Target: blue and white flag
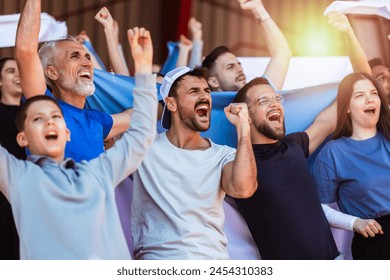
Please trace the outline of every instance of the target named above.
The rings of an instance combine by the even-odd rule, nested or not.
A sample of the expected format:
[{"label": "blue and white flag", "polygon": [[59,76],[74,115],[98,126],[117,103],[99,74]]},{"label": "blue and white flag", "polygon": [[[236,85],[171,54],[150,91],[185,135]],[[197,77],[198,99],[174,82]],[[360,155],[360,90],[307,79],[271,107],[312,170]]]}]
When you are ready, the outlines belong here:
[{"label": "blue and white flag", "polygon": [[[285,96],[285,101],[283,105],[285,110],[285,120],[287,133],[299,131],[304,131],[313,121],[317,114],[330,105],[336,96],[338,83],[330,83],[326,84],[293,90],[279,91]],[[135,81],[134,77],[125,76],[105,71],[95,69],[94,82],[96,89],[94,95],[87,97],[86,108],[96,109],[111,114],[120,112],[133,107],[133,96],[132,91],[135,85]],[[228,145],[232,147],[236,147],[237,139],[235,127],[227,120],[224,112],[224,108],[233,101],[236,92],[211,92],[212,100],[211,125],[208,131],[202,133],[203,136],[211,138],[215,143]],[[158,100],[162,100],[160,95],[158,91]],[[160,84],[156,84],[159,90]]]},{"label": "blue and white flag", "polygon": [[[92,95],[87,97],[85,108],[90,109],[94,109],[111,114],[119,113],[129,108],[133,108],[133,94],[132,92],[135,85],[135,78],[128,76],[113,73],[102,70],[94,69],[94,75],[95,93]],[[160,84],[157,84],[158,94],[157,99],[161,100],[159,93]]]}]

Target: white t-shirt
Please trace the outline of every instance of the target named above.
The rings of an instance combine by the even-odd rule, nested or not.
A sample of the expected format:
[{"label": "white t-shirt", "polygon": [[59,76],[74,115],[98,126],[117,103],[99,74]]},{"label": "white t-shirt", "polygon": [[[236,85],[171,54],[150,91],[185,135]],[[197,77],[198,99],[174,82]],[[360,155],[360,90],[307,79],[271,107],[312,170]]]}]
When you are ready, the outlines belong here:
[{"label": "white t-shirt", "polygon": [[144,159],[142,164],[134,175],[131,228],[134,245],[134,254],[136,259],[228,259],[227,242],[226,237],[223,231],[224,215],[222,203],[226,193],[220,188],[222,170],[225,164],[234,160],[236,152],[234,148],[215,144],[210,141],[211,147],[205,150],[191,150],[181,149],[173,145],[168,139],[165,133],[161,133],[157,137],[151,149]]}]

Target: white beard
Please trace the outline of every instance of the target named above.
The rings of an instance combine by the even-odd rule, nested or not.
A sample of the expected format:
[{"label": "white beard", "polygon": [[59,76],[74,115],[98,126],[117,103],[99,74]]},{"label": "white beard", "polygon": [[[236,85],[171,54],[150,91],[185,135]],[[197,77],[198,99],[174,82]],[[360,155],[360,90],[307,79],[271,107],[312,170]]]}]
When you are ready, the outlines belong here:
[{"label": "white beard", "polygon": [[77,94],[81,96],[85,96],[85,97],[93,95],[93,94],[95,90],[95,86],[93,82],[89,82],[91,83],[85,83],[81,84],[79,83],[75,85],[74,90]]},{"label": "white beard", "polygon": [[93,82],[94,81],[86,82],[81,81],[83,80],[78,79],[74,81],[65,80],[62,84],[62,86],[65,90],[77,93],[78,95],[87,97],[93,94],[95,90],[95,86]]}]

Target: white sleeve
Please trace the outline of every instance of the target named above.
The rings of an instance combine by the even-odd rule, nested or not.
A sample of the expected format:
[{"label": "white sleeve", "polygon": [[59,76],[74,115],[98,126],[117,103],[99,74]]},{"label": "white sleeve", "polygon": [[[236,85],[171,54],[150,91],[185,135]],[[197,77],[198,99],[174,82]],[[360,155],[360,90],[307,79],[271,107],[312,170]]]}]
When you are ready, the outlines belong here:
[{"label": "white sleeve", "polygon": [[321,204],[322,207],[326,217],[331,227],[333,227],[351,231],[353,231],[353,225],[357,217],[346,214],[333,208],[326,204]]},{"label": "white sleeve", "polygon": [[203,44],[204,43],[203,40],[194,40],[189,62],[188,65],[188,67],[193,68],[197,66],[201,66],[202,62]]}]

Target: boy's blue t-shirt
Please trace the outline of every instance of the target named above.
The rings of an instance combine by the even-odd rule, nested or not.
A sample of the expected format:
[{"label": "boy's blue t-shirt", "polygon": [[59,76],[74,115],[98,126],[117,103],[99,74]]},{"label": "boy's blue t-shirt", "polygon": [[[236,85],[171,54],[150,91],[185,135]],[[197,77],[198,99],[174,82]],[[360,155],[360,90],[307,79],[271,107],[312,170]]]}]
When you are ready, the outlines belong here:
[{"label": "boy's blue t-shirt", "polygon": [[[70,131],[70,142],[67,143],[65,150],[65,158],[71,158],[77,162],[84,160],[90,160],[100,155],[104,150],[104,140],[109,133],[113,125],[113,119],[109,114],[90,109],[80,109],[62,101],[57,100],[63,112],[64,117],[67,126]],[[52,97],[54,96],[47,90],[45,94]]]}]

